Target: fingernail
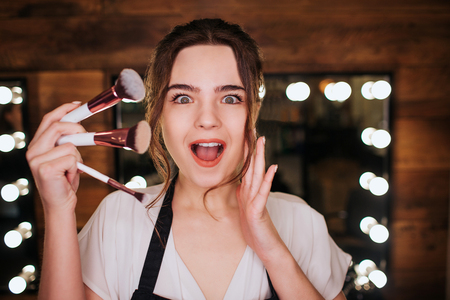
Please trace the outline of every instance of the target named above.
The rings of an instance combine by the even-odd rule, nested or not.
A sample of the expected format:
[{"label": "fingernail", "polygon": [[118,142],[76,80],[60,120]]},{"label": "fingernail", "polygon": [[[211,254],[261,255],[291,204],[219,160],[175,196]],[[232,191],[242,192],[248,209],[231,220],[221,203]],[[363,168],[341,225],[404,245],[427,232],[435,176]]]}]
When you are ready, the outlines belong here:
[{"label": "fingernail", "polygon": [[276,173],[278,169],[278,165],[275,165],[275,168],[274,173]]},{"label": "fingernail", "polygon": [[264,146],[266,142],[266,140],[265,135],[264,137],[263,135],[262,139]]},{"label": "fingernail", "polygon": [[82,104],[81,103],[81,101],[74,101],[71,103],[78,105]]}]

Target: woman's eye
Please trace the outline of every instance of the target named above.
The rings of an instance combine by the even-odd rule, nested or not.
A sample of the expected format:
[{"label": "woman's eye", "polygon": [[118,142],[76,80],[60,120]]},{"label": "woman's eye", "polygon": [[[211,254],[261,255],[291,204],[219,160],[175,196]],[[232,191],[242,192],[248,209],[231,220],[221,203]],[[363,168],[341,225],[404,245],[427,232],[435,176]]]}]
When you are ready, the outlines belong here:
[{"label": "woman's eye", "polygon": [[178,97],[175,101],[178,103],[182,104],[186,104],[191,102],[191,99],[187,96],[182,96]]},{"label": "woman's eye", "polygon": [[235,104],[241,101],[236,97],[234,96],[226,96],[222,101],[223,103],[228,104]]}]

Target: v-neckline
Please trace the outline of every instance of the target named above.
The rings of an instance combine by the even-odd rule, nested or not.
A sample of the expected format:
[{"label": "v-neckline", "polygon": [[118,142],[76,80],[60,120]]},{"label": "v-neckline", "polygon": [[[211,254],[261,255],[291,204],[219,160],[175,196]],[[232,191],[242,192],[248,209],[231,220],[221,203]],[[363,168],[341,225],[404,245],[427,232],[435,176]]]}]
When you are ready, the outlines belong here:
[{"label": "v-neckline", "polygon": [[[166,255],[170,255],[170,252],[173,251],[174,256],[177,266],[179,270],[178,274],[179,274],[178,278],[181,282],[185,282],[190,283],[187,288],[194,293],[197,300],[201,296],[201,300],[207,300],[201,289],[199,285],[177,251],[175,245],[173,235],[172,228],[171,228],[166,246],[166,248],[163,259],[163,263]],[[223,299],[226,300],[228,296],[231,287],[232,289],[236,284],[236,275],[243,266],[244,262],[248,256],[251,248],[247,245],[239,262],[234,272],[226,291]],[[158,286],[159,276],[158,277],[155,288]]]}]

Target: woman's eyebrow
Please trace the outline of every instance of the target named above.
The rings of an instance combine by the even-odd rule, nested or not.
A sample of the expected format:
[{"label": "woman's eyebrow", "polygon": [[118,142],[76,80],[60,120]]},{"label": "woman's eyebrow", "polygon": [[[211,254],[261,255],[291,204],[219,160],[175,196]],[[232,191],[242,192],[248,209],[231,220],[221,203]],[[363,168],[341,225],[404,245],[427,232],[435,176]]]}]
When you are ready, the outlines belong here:
[{"label": "woman's eyebrow", "polygon": [[192,86],[193,85],[181,84],[174,84],[170,86],[169,86],[167,90],[169,91],[173,89],[185,90],[186,91],[193,92],[197,93],[200,92],[200,88]]},{"label": "woman's eyebrow", "polygon": [[241,86],[237,85],[222,85],[224,86],[219,86],[215,88],[215,92],[225,92],[241,90],[245,92],[245,88]]}]

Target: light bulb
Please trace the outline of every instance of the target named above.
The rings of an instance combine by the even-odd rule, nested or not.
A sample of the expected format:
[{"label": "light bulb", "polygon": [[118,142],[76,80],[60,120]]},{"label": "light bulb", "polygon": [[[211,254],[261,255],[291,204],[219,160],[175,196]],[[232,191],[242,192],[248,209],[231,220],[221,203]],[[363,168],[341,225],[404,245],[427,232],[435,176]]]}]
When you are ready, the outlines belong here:
[{"label": "light bulb", "polygon": [[308,85],[306,83],[302,82],[298,82],[294,83],[290,83],[286,89],[286,96],[292,101],[303,101],[307,99],[309,97],[310,93],[310,89]]},{"label": "light bulb", "polygon": [[384,272],[383,272],[379,270],[374,270],[369,274],[368,278],[373,282],[376,287],[381,288],[385,286],[387,282],[387,277]]},{"label": "light bulb", "polygon": [[375,218],[374,218],[370,216],[366,216],[368,217],[364,217],[360,222],[360,228],[363,233],[368,234],[369,234],[370,230],[374,225],[378,224],[378,223]]},{"label": "light bulb", "polygon": [[369,235],[372,240],[377,243],[382,243],[386,242],[389,236],[389,232],[386,227],[380,224],[373,225],[370,229]]},{"label": "light bulb", "polygon": [[385,179],[381,177],[376,177],[371,180],[369,184],[369,189],[371,193],[377,196],[381,196],[385,194],[389,189],[389,185],[386,179]]}]

